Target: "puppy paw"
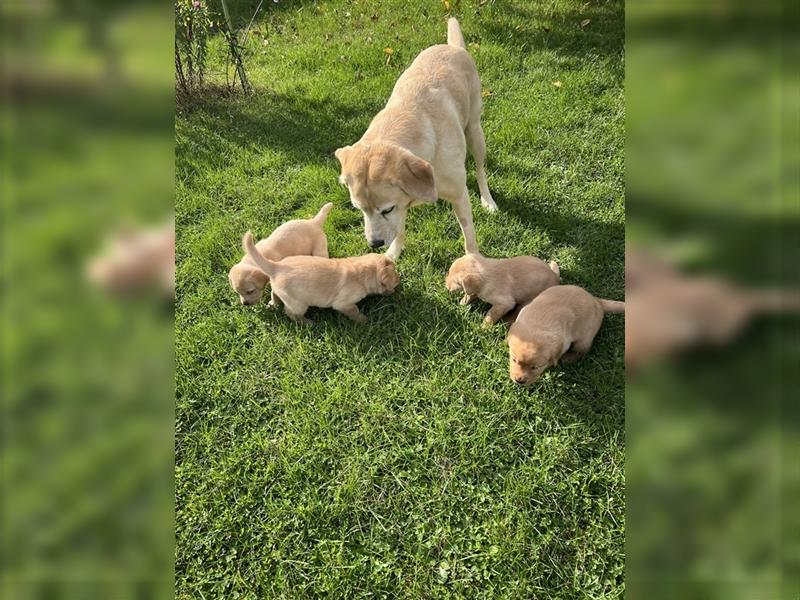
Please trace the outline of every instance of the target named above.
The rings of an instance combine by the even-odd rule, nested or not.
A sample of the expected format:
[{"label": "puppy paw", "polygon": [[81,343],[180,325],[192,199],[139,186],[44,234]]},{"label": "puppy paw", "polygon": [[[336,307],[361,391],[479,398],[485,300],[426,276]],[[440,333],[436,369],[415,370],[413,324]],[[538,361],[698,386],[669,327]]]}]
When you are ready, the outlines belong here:
[{"label": "puppy paw", "polygon": [[471,303],[472,299],[473,298],[466,294],[460,299],[459,304],[462,305],[467,305]]}]

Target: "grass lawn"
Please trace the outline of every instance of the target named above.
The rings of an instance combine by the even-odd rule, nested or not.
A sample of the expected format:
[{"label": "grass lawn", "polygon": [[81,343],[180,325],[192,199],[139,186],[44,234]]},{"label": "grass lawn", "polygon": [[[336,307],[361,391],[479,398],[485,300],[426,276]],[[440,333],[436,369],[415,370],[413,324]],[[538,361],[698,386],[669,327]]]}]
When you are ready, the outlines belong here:
[{"label": "grass lawn", "polygon": [[[462,307],[443,287],[448,265],[464,251],[458,225],[448,205],[422,206],[409,212],[407,245],[398,266],[403,281],[396,294],[361,303],[370,323],[358,326],[330,310],[310,310],[315,326],[305,329],[264,304],[244,308],[227,285],[227,270],[241,257],[240,238],[248,228],[261,237],[289,218],[312,216],[325,201],[336,203],[326,227],[332,257],[367,253],[361,217],[339,184],[334,149],[357,140],[389,95],[395,80],[421,49],[446,39],[444,3],[331,1],[315,3],[266,2],[250,34],[248,71],[258,93],[246,98],[210,93],[180,108],[175,126],[178,246],[176,468],[177,533],[176,588],[178,598],[388,597],[393,598],[620,598],[624,591],[624,426],[623,317],[608,316],[590,354],[575,364],[550,370],[530,389],[519,388],[508,379],[504,328],[480,329],[486,306]],[[489,184],[500,211],[491,215],[480,209],[472,165],[467,166],[479,246],[489,256],[528,254],[559,261],[563,279],[606,298],[622,298],[624,275],[624,21],[622,1],[451,2],[483,80]],[[221,39],[213,39],[210,58],[216,62]],[[224,84],[218,62],[210,77]]]}]

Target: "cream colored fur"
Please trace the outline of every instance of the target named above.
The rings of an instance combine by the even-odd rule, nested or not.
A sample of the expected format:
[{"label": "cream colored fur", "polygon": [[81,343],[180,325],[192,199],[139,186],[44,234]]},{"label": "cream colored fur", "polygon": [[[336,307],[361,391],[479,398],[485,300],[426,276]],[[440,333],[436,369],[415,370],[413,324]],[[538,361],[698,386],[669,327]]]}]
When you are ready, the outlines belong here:
[{"label": "cream colored fur", "polygon": [[[273,261],[278,261],[288,256],[310,255],[328,258],[327,238],[322,228],[333,206],[333,203],[326,203],[314,218],[303,220],[291,220],[279,226],[269,237],[258,242],[255,246],[261,256]],[[241,304],[252,305],[258,303],[269,280],[266,274],[246,255],[229,270],[229,281],[232,288],[239,294]],[[270,304],[275,304],[275,298],[273,293]]]},{"label": "cream colored fur", "polygon": [[625,303],[596,298],[582,288],[571,285],[558,285],[545,290],[521,310],[508,335],[510,377],[515,382],[526,385],[533,383],[545,369],[561,361],[565,362],[574,360],[589,350],[607,312],[623,313],[625,309]]},{"label": "cream colored fur", "polygon": [[516,306],[526,304],[546,289],[560,283],[559,269],[555,261],[548,264],[537,258],[529,256],[521,256],[504,259],[495,259],[476,254],[468,254],[453,262],[444,282],[450,292],[461,290],[465,293],[460,304],[467,304],[477,298],[493,305],[484,320],[484,327],[490,327]]},{"label": "cream colored fur", "polygon": [[291,256],[277,262],[264,258],[255,247],[251,232],[246,232],[243,241],[244,250],[257,266],[265,272],[270,279],[273,292],[283,304],[286,314],[295,321],[304,324],[313,323],[304,315],[309,307],[332,307],[357,323],[368,320],[360,311],[356,303],[371,294],[392,294],[399,283],[399,277],[393,261],[381,254],[373,254],[357,257],[335,259],[312,256]]},{"label": "cream colored fur", "polygon": [[341,165],[340,181],[348,187],[351,201],[364,215],[366,239],[373,248],[389,245],[387,253],[393,260],[399,257],[405,245],[405,222],[408,209],[420,203],[433,203],[441,198],[451,203],[463,233],[467,252],[478,252],[466,179],[465,161],[468,147],[475,160],[477,180],[482,204],[488,211],[496,211],[496,205],[489,190],[484,168],[485,142],[480,120],[482,102],[480,81],[474,61],[466,50],[458,22],[451,18],[448,22],[448,44],[433,46],[420,53],[408,69],[400,76],[386,105],[374,118],[361,139],[352,145],[339,148],[335,154]]}]

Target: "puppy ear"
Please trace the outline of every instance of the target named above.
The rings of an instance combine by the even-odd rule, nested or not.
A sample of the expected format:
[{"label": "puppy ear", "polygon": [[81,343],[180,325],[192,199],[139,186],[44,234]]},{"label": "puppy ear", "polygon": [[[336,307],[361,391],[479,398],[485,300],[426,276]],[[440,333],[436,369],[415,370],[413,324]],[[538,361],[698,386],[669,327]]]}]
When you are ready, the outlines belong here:
[{"label": "puppy ear", "polygon": [[388,289],[392,289],[399,284],[399,275],[396,270],[394,261],[385,256],[385,261],[379,269],[378,278],[381,285]]},{"label": "puppy ear", "polygon": [[253,277],[257,284],[263,288],[269,282],[269,278],[267,274],[258,268],[253,268]]},{"label": "puppy ear", "polygon": [[480,290],[480,280],[478,276],[474,274],[468,274],[461,277],[461,285],[464,292],[469,295],[473,295],[477,294]]},{"label": "puppy ear", "polygon": [[403,191],[414,199],[430,203],[435,203],[438,199],[438,195],[435,187],[433,167],[426,161],[407,151],[403,151],[403,155],[398,170],[397,175],[400,187]]},{"label": "puppy ear", "polygon": [[343,166],[349,155],[352,148],[352,146],[345,146],[340,148],[335,151],[335,156],[342,166]]}]

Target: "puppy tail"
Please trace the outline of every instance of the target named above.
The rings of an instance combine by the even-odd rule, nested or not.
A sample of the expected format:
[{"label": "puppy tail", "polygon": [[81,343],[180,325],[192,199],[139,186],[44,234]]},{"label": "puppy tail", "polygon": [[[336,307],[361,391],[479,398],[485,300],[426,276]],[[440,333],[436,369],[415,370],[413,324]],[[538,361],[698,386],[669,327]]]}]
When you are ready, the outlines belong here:
[{"label": "puppy tail", "polygon": [[462,34],[458,21],[454,18],[448,18],[448,30],[447,41],[448,45],[461,48],[466,50],[466,46]]},{"label": "puppy tail", "polygon": [[269,260],[262,256],[258,251],[253,240],[252,232],[247,231],[244,235],[242,242],[243,249],[254,264],[267,274],[271,279],[278,264]]},{"label": "puppy tail", "polygon": [[746,300],[752,309],[761,313],[796,313],[800,312],[800,292],[796,291],[776,290],[762,290],[760,291],[750,291],[745,293]]},{"label": "puppy tail", "polygon": [[324,205],[317,214],[312,220],[316,225],[322,226],[325,222],[328,216],[334,205],[329,202]]},{"label": "puppy tail", "polygon": [[597,298],[601,306],[606,313],[625,313],[625,303],[621,301],[616,301]]},{"label": "puppy tail", "polygon": [[560,269],[556,261],[551,261],[549,264],[550,269],[558,276],[560,281]]}]

